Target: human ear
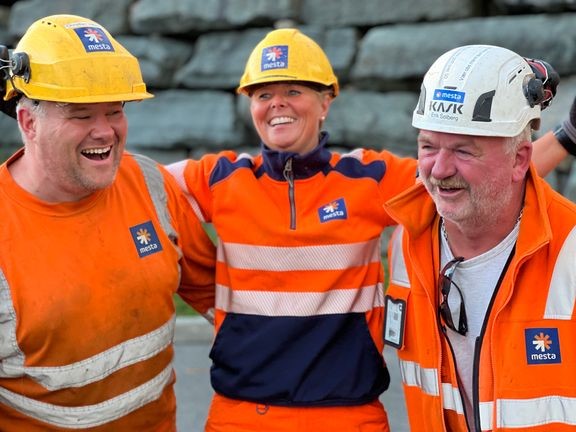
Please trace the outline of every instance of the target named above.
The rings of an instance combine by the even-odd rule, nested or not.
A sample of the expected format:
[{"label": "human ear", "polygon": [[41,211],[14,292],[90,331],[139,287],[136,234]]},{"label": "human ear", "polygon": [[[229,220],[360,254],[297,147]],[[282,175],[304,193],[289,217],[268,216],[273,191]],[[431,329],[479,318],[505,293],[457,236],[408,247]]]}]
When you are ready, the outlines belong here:
[{"label": "human ear", "polygon": [[513,181],[523,181],[528,170],[530,165],[532,154],[533,147],[532,142],[526,140],[521,143],[516,151],[514,159],[513,172]]},{"label": "human ear", "polygon": [[21,131],[27,138],[31,138],[35,136],[36,130],[36,116],[32,113],[28,107],[23,107],[17,110],[17,119],[19,127]]}]

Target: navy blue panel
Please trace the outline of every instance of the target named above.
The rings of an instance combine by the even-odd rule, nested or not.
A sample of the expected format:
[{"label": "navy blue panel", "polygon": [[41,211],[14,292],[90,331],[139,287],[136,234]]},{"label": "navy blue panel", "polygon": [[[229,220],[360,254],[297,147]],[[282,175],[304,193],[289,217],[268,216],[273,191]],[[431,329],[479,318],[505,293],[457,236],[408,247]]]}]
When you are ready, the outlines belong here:
[{"label": "navy blue panel", "polygon": [[211,174],[209,184],[211,186],[226,178],[233,173],[236,169],[245,168],[252,169],[252,160],[248,158],[243,158],[233,162],[226,158],[222,156],[218,161],[216,165]]},{"label": "navy blue panel", "polygon": [[363,404],[375,400],[389,385],[389,376],[382,357],[373,342],[366,324],[365,314],[328,315],[311,317],[266,317],[242,314],[228,313],[220,329],[210,354],[213,361],[211,372],[212,385],[216,392],[228,397],[273,405],[298,406],[335,406]]},{"label": "navy blue panel", "polygon": [[378,182],[380,182],[384,175],[387,167],[383,161],[376,161],[366,164],[363,163],[357,159],[352,157],[343,157],[338,162],[334,168],[334,170],[350,178],[371,178]]}]

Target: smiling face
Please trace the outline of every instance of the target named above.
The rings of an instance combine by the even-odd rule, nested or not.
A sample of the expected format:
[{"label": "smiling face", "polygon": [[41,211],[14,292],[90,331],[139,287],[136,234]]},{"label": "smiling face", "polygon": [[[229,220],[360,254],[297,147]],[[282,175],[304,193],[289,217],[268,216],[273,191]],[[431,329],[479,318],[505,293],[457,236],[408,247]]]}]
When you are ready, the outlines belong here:
[{"label": "smiling face", "polygon": [[18,118],[21,131],[27,148],[20,162],[20,167],[16,166],[14,174],[16,180],[27,190],[43,200],[51,202],[61,202],[78,200],[110,185],[115,177],[125,145],[127,130],[127,123],[121,102],[81,104],[60,104],[42,101],[36,107],[32,101],[28,101],[19,109]]},{"label": "smiling face", "polygon": [[418,138],[418,149],[419,171],[426,188],[434,200],[439,214],[449,221],[472,224],[477,223],[488,224],[496,221],[511,204],[512,199],[527,169],[527,163],[520,164],[519,153],[507,149],[508,142],[506,138],[494,137],[482,137],[435,132],[422,130]]},{"label": "smiling face", "polygon": [[327,115],[332,98],[329,91],[318,91],[305,85],[286,82],[258,86],[250,95],[250,107],[253,123],[261,139],[269,148],[279,151],[288,151],[303,154],[307,153],[314,149],[318,144],[321,123]]}]

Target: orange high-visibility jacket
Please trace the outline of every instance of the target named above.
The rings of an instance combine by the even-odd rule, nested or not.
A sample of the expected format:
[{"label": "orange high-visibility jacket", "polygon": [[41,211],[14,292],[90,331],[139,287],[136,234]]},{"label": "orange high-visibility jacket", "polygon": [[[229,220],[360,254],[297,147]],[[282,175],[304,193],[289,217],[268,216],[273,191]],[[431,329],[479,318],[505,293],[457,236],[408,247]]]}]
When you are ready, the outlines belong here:
[{"label": "orange high-visibility jacket", "polygon": [[[508,431],[555,432],[576,431],[576,206],[554,191],[531,168],[526,187],[525,203],[514,254],[491,301],[477,344],[478,349],[475,355],[474,398],[474,415],[477,431]],[[387,292],[386,305],[389,311],[405,309],[404,335],[400,342],[396,339],[404,389],[411,428],[418,431],[467,431],[466,424],[453,356],[438,316],[439,293],[437,283],[439,272],[439,219],[432,201],[422,184],[390,201],[386,207],[404,228],[398,230],[390,245],[391,282]]]},{"label": "orange high-visibility jacket", "polygon": [[211,381],[215,391],[226,397],[272,405],[295,406],[337,406],[358,405],[375,400],[388,386],[389,376],[382,357],[383,279],[380,238],[383,228],[395,222],[383,210],[383,202],[415,183],[416,165],[415,160],[399,158],[387,152],[357,150],[345,155],[329,151],[324,145],[328,137],[325,133],[318,148],[306,155],[264,149],[256,156],[226,152],[171,166],[169,170],[190,194],[190,198],[205,220],[213,223],[219,239],[218,250],[216,307],[216,336],[212,351]]},{"label": "orange high-visibility jacket", "polygon": [[0,167],[0,398],[0,431],[5,432],[37,432],[74,430],[105,431],[176,431],[172,339],[175,315],[173,296],[177,291],[201,312],[206,313],[213,306],[215,249],[173,178],[149,159],[125,154],[113,185],[77,202],[47,204],[20,188],[11,177],[6,165],[21,156],[20,151]]}]

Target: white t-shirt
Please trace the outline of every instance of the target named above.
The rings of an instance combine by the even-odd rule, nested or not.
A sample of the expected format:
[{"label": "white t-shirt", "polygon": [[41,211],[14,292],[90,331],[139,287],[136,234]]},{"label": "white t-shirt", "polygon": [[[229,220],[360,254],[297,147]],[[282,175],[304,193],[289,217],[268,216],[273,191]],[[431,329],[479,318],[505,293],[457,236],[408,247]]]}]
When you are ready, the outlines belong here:
[{"label": "white t-shirt", "polygon": [[[519,224],[516,225],[510,234],[500,243],[490,250],[478,256],[460,262],[454,271],[452,279],[462,291],[468,322],[468,331],[465,337],[447,327],[447,334],[454,352],[458,372],[463,392],[463,400],[471,431],[475,432],[472,404],[473,367],[476,340],[479,335],[483,324],[487,309],[501,274],[518,237]],[[460,300],[456,288],[452,284],[448,300],[454,323],[458,324]],[[441,234],[442,241],[441,248],[441,269],[448,262],[454,258],[447,241]]]}]

